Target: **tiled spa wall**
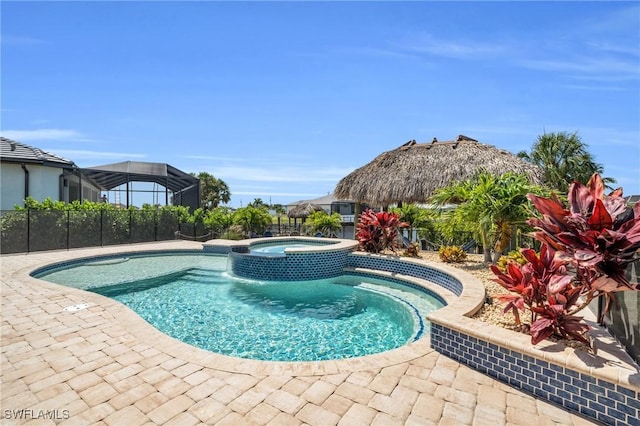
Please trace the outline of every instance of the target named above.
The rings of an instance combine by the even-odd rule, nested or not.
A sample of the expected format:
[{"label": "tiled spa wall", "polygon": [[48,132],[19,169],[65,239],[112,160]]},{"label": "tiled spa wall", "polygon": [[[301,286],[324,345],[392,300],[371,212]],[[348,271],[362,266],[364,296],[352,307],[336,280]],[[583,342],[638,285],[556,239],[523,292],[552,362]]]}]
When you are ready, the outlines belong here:
[{"label": "tiled spa wall", "polygon": [[235,275],[250,279],[263,280],[291,281],[300,280],[315,280],[340,276],[347,265],[347,259],[352,250],[348,248],[344,249],[328,250],[313,252],[296,252],[283,255],[268,255],[264,256],[233,252],[229,253],[229,257],[231,270]]},{"label": "tiled spa wall", "polygon": [[498,379],[510,385],[570,410],[607,424],[618,426],[629,425],[640,426],[640,393],[634,390],[543,360],[520,353],[479,339],[436,323],[431,323],[431,346],[439,352],[468,366]]}]

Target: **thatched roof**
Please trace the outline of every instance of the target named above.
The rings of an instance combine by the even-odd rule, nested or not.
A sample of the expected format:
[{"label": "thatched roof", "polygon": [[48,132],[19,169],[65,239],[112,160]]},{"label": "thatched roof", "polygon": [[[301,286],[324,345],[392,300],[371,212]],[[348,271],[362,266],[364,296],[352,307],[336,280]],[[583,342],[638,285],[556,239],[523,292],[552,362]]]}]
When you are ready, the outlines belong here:
[{"label": "thatched roof", "polygon": [[309,203],[305,203],[298,205],[290,210],[287,214],[289,218],[304,218],[308,217],[312,213],[318,211],[323,211],[324,209],[320,206],[315,204]]},{"label": "thatched roof", "polygon": [[336,197],[366,203],[373,206],[383,206],[398,202],[410,203],[426,201],[437,189],[445,187],[454,182],[471,178],[475,173],[481,170],[494,174],[501,174],[506,172],[525,173],[532,183],[542,184],[542,172],[538,167],[524,161],[507,151],[481,143],[460,134],[455,141],[438,142],[435,137],[431,143],[417,143],[414,139],[395,149],[381,154],[368,164],[355,170],[340,181],[334,191]]}]

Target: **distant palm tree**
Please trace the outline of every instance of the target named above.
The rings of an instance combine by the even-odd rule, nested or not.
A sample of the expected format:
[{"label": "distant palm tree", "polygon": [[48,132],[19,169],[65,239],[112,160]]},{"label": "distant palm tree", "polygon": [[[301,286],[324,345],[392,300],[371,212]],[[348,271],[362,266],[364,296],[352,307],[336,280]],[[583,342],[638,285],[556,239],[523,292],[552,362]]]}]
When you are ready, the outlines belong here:
[{"label": "distant palm tree", "polygon": [[191,173],[192,176],[196,177],[200,180],[201,200],[201,204],[203,208],[209,208],[214,209],[222,203],[229,203],[231,194],[227,185],[223,180],[216,178],[208,172],[201,172],[196,175],[195,173]]},{"label": "distant palm tree", "polygon": [[[602,174],[604,166],[595,162],[592,154],[588,152],[587,145],[581,139],[577,132],[570,134],[566,132],[554,132],[541,134],[532,146],[530,154],[523,150],[517,154],[518,157],[538,166],[543,170],[545,183],[549,187],[562,193],[566,193],[570,184],[575,180],[585,184],[594,173]],[[614,178],[604,178],[605,183],[616,183]]]}]

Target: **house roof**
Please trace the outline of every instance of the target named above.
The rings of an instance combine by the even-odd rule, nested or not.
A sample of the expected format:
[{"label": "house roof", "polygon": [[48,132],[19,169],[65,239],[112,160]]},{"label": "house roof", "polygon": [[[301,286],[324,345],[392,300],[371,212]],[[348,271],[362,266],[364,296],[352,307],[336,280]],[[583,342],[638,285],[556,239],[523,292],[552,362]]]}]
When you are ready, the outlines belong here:
[{"label": "house roof", "polygon": [[634,203],[640,202],[640,195],[632,195],[625,197],[627,203],[630,204],[636,204]]},{"label": "house roof", "polygon": [[336,198],[333,193],[309,200],[299,200],[288,204],[288,206],[295,206],[304,204],[309,203],[319,205],[329,205],[335,202],[344,202],[348,203],[353,201],[341,199]]},{"label": "house roof", "polygon": [[62,168],[67,169],[73,169],[77,168],[74,162],[34,147],[4,137],[0,137],[0,158],[2,162],[40,164],[45,166]]},{"label": "house roof", "polygon": [[82,173],[88,176],[106,190],[112,189],[131,181],[148,182],[153,182],[164,186],[174,192],[183,190],[193,186],[199,182],[198,178],[184,172],[168,164],[160,163],[127,161],[125,162],[115,163],[92,167],[82,169]]}]

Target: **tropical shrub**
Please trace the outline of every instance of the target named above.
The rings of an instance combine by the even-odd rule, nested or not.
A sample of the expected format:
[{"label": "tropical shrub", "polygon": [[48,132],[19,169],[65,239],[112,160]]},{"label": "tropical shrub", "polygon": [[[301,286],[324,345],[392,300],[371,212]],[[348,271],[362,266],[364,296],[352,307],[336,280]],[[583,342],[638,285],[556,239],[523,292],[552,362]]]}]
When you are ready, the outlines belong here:
[{"label": "tropical shrub", "polygon": [[589,328],[576,314],[596,298],[605,298],[605,307],[601,315],[607,314],[614,292],[639,289],[625,278],[626,267],[637,259],[640,248],[640,203],[636,203],[633,209],[628,208],[622,194],[622,189],[617,189],[607,196],[604,195],[605,184],[599,174],[594,174],[586,186],[574,181],[570,187],[567,206],[557,197],[545,198],[530,194],[529,198],[543,218],[532,218],[527,222],[535,228],[534,237],[542,243],[539,257],[530,248],[521,251],[528,263],[521,265],[510,263],[505,274],[492,264],[491,268],[497,278],[494,280],[515,294],[500,295],[499,299],[508,304],[504,310],[514,312],[519,323],[518,311],[523,311],[525,306],[529,307],[532,317],[530,331],[532,345],[553,335],[588,342],[584,335]]},{"label": "tropical shrub", "polygon": [[317,211],[310,214],[307,219],[307,224],[309,232],[312,233],[321,232],[326,236],[330,236],[342,229],[342,218],[340,214],[335,212],[330,215],[323,211]]},{"label": "tropical shrub", "polygon": [[204,224],[206,229],[218,236],[222,234],[226,230],[230,227],[233,222],[233,218],[231,210],[229,207],[220,207],[220,206],[213,209],[207,211],[207,214],[203,217]]},{"label": "tropical shrub", "polygon": [[520,265],[523,265],[527,263],[527,260],[522,253],[518,250],[513,250],[507,254],[500,257],[496,265],[501,272],[507,272],[507,265],[510,263],[516,263]]},{"label": "tropical shrub", "polygon": [[268,226],[272,224],[272,219],[267,210],[266,209],[247,206],[248,207],[241,208],[235,211],[233,215],[233,225],[239,225],[246,236],[254,233],[260,235],[265,231]]},{"label": "tropical shrub", "polygon": [[360,214],[357,228],[356,237],[362,250],[372,253],[380,253],[387,249],[395,252],[398,247],[398,228],[407,226],[407,224],[399,221],[397,214],[388,212],[379,212],[377,213],[370,209],[366,209],[363,213]]},{"label": "tropical shrub", "polygon": [[441,207],[450,204],[457,204],[456,209],[442,211],[440,229],[446,235],[456,229],[469,229],[473,231],[474,237],[484,249],[484,259],[486,263],[492,262],[491,248],[492,244],[496,253],[495,262],[507,248],[511,239],[513,230],[527,218],[531,215],[530,204],[527,199],[527,193],[543,194],[543,188],[530,184],[526,176],[508,172],[498,177],[485,172],[481,172],[469,180],[454,183],[435,192],[430,201]]},{"label": "tropical shrub", "polygon": [[438,253],[440,260],[446,263],[461,263],[466,260],[467,256],[466,252],[459,246],[444,246],[440,248]]},{"label": "tropical shrub", "polygon": [[403,256],[408,257],[419,257],[419,251],[418,244],[414,242],[411,242],[406,248],[402,254]]}]

